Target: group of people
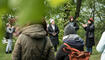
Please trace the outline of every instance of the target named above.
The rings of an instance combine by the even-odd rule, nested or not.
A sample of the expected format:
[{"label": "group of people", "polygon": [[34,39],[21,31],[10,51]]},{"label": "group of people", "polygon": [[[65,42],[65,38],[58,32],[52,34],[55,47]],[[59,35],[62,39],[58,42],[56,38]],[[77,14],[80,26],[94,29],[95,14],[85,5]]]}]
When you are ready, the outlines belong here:
[{"label": "group of people", "polygon": [[[94,31],[95,29],[94,22],[93,18],[91,18],[89,19],[87,24],[82,24],[83,27],[86,32],[86,45],[87,51],[91,53],[92,55],[92,48],[95,44],[94,37]],[[68,24],[69,25],[73,27],[75,30],[77,35],[77,33],[78,29],[79,31],[79,26],[75,21],[72,16],[71,16],[69,20],[70,20]],[[70,32],[70,27],[68,28],[65,27],[64,34],[64,36],[70,33],[67,32]],[[71,31],[72,31],[72,30],[71,29]],[[68,33],[65,33],[66,32]]]},{"label": "group of people", "polygon": [[[66,48],[65,44],[62,44],[59,49],[58,51],[57,48],[58,44],[59,46],[59,39],[58,37],[59,33],[59,29],[57,25],[55,23],[54,19],[52,19],[51,18],[50,23],[47,27],[47,25],[44,19],[41,20],[43,21],[39,24],[34,24],[32,23],[26,24],[26,26],[21,29],[17,40],[15,44],[13,52],[12,51],[12,38],[13,34],[15,30],[14,26],[10,26],[12,25],[8,23],[7,25],[6,32],[6,39],[8,39],[8,43],[6,49],[6,53],[11,53],[12,52],[12,56],[12,60],[69,60],[68,52],[67,54],[64,50],[65,46]],[[78,29],[79,31],[79,26],[72,16],[71,18],[70,16],[69,23],[65,26],[64,31],[64,36],[62,41],[67,44],[73,48],[74,48],[80,51],[84,51],[84,44],[85,44],[83,39],[77,34]],[[92,48],[95,44],[94,37],[94,29],[95,31],[94,21],[91,17],[88,21],[88,24],[82,24],[83,27],[86,32],[86,43],[87,53],[88,51],[91,55],[92,53]],[[104,46],[104,42],[102,41],[100,41],[98,46],[97,49],[98,50],[102,52],[104,51],[104,48],[102,47],[100,47],[100,45]],[[57,51],[56,56],[55,58],[54,50],[55,51]],[[104,37],[102,37],[101,40],[104,40]]]}]

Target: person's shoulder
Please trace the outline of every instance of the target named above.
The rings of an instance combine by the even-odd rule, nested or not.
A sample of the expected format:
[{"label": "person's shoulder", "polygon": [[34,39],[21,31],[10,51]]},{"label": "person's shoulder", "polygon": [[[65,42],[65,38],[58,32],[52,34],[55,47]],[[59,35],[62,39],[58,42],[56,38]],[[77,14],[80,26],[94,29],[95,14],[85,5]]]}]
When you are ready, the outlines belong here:
[{"label": "person's shoulder", "polygon": [[105,35],[105,31],[104,31],[102,35]]},{"label": "person's shoulder", "polygon": [[48,27],[51,27],[51,24],[49,24]]}]

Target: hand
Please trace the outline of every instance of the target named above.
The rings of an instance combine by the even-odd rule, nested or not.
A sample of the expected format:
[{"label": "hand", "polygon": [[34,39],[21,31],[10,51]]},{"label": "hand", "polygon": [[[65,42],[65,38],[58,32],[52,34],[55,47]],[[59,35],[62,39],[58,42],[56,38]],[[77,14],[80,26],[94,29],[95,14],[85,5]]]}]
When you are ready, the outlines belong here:
[{"label": "hand", "polygon": [[12,26],[12,28],[15,28],[15,26]]},{"label": "hand", "polygon": [[56,33],[52,33],[53,36],[56,36]]},{"label": "hand", "polygon": [[56,34],[52,33],[53,36]]},{"label": "hand", "polygon": [[82,24],[83,27],[87,27],[87,24]]}]

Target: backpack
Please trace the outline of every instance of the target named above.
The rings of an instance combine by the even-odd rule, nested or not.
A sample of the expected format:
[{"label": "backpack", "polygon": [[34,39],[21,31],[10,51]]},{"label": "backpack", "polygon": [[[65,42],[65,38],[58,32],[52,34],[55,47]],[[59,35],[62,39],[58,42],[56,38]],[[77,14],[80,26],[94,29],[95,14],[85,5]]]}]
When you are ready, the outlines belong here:
[{"label": "backpack", "polygon": [[65,36],[63,40],[64,43],[66,43],[72,47],[81,51],[85,50],[84,49],[84,42],[82,38],[81,38],[76,34],[71,34],[66,36]]},{"label": "backpack", "polygon": [[66,53],[68,53],[69,60],[89,60],[90,54],[89,52],[81,51],[78,50],[74,48],[72,48],[66,43],[63,44],[67,47],[62,48],[64,49],[62,50]]}]

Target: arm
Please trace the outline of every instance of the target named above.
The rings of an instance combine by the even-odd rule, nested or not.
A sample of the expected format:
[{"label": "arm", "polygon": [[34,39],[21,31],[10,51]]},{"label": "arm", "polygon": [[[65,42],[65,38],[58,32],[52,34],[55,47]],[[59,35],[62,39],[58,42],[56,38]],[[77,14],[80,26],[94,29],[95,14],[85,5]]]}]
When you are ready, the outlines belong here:
[{"label": "arm", "polygon": [[84,30],[87,31],[87,27],[84,27]]},{"label": "arm", "polygon": [[53,32],[51,32],[50,27],[49,25],[48,30],[48,34],[53,35]]},{"label": "arm", "polygon": [[85,30],[88,31],[94,31],[94,27],[95,29],[94,25],[89,26],[85,27]]},{"label": "arm", "polygon": [[105,31],[102,35],[102,36],[96,48],[98,52],[103,52],[105,48]]},{"label": "arm", "polygon": [[79,30],[79,25],[75,22],[74,26],[76,31]]},{"label": "arm", "polygon": [[59,28],[57,26],[57,30],[56,34],[59,34]]},{"label": "arm", "polygon": [[21,47],[20,40],[21,42],[21,38],[20,35],[17,41],[16,41],[14,49],[12,55],[12,60],[21,60]]},{"label": "arm", "polygon": [[91,31],[94,31],[95,28],[93,24],[92,27],[91,25],[89,30]]}]

